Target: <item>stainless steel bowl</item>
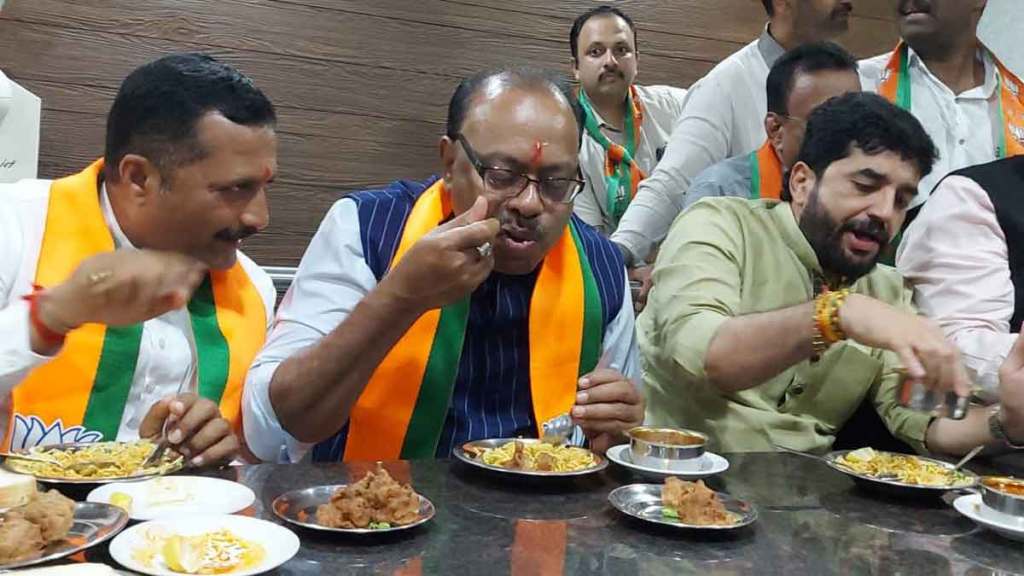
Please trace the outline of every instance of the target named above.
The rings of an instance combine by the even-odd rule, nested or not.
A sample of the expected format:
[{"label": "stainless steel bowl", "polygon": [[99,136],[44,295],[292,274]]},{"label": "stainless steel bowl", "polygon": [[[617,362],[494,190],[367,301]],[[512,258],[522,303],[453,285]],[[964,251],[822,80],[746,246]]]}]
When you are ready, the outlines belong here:
[{"label": "stainless steel bowl", "polygon": [[[633,463],[644,467],[670,471],[686,471],[692,469],[695,461],[704,455],[708,438],[706,434],[680,428],[644,426],[631,429],[625,433],[630,438],[630,458]],[[685,445],[654,441],[643,438],[643,434],[656,432],[673,433],[683,434],[700,439],[700,443]]]},{"label": "stainless steel bowl", "polygon": [[1018,517],[1024,517],[1024,496],[1019,496],[989,485],[991,483],[1012,483],[1024,487],[1024,480],[1011,477],[998,477],[988,476],[982,478],[979,484],[983,503],[990,508],[1002,513]]}]

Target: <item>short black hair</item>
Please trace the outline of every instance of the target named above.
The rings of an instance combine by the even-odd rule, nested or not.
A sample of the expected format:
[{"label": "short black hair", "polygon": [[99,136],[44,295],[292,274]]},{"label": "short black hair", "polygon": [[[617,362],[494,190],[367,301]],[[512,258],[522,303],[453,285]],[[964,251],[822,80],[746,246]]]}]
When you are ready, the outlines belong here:
[{"label": "short black hair", "polygon": [[769,17],[774,16],[774,11],[773,0],[762,0],[766,12]]},{"label": "short black hair", "polygon": [[[796,161],[806,163],[820,178],[831,164],[849,156],[855,147],[870,155],[893,151],[916,165],[922,179],[931,172],[938,153],[932,140],[916,117],[877,94],[865,92],[854,92],[834,97],[817,107],[809,116],[804,139]],[[792,200],[787,181],[782,190],[782,199],[786,201]]]},{"label": "short black hair", "polygon": [[247,126],[276,126],[276,114],[272,104],[250,79],[231,66],[202,53],[177,53],[165,56],[137,68],[123,81],[109,113],[106,127],[105,170],[108,179],[117,179],[119,162],[127,154],[138,154],[147,158],[157,166],[164,178],[169,178],[170,170],[202,159],[206,153],[197,143],[196,126],[201,117],[214,110],[234,123]]},{"label": "short black hair", "polygon": [[608,5],[601,5],[585,12],[576,18],[570,31],[570,48],[573,61],[578,63],[578,41],[582,28],[589,19],[598,16],[610,15],[619,17],[626,22],[633,34],[634,48],[637,43],[637,32],[636,27],[632,19],[626,14],[618,8]]},{"label": "short black hair", "polygon": [[803,44],[787,52],[773,64],[766,81],[767,101],[767,111],[782,115],[788,114],[788,101],[797,74],[805,74],[828,70],[858,72],[858,61],[848,52],[837,44],[828,41]]},{"label": "short black hair", "polygon": [[505,66],[480,72],[461,81],[449,101],[446,129],[446,135],[453,140],[460,133],[472,99],[485,85],[495,82],[507,87],[514,87],[547,90],[563,98],[572,111],[576,121],[578,133],[582,136],[582,111],[564,74],[541,68],[513,66]]}]

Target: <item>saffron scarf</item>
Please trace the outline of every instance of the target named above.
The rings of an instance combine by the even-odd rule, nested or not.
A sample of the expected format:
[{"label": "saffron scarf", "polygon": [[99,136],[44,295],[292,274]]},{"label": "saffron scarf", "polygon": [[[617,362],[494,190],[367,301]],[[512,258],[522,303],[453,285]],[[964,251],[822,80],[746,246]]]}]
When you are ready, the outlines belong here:
[{"label": "saffron scarf", "polygon": [[[345,461],[433,458],[441,436],[457,374],[467,325],[469,296],[457,302],[422,314],[402,336],[374,372],[351,412],[345,451]],[[531,299],[529,315],[529,369],[533,413],[538,429],[545,420],[569,411],[575,401],[578,377],[593,370],[600,356],[603,334],[602,305],[593,274],[574,223],[570,223],[541,265]],[[452,215],[450,199],[440,180],[420,195],[411,211],[390,266],[394,267],[417,241]]]},{"label": "saffron scarf", "polygon": [[749,159],[751,171],[751,183],[750,198],[754,199],[763,198],[780,199],[783,183],[783,168],[781,162],[770,141],[766,141],[762,147],[750,154]]},{"label": "saffron scarf", "polygon": [[613,225],[617,225],[637,190],[639,184],[646,176],[635,160],[636,149],[639,144],[644,111],[637,94],[635,86],[630,86],[625,102],[624,133],[626,140],[624,146],[613,143],[601,130],[600,123],[594,110],[584,90],[579,91],[578,100],[584,115],[584,129],[605,151],[604,179],[606,186],[608,213]]},{"label": "saffron scarf", "polygon": [[[25,429],[55,430],[64,441],[115,440],[133,381],[143,330],[142,324],[119,326],[86,324],[70,332],[60,352],[50,361],[32,371],[13,391],[12,413],[3,446],[10,448],[18,420]],[[264,301],[239,262],[230,269],[211,271],[188,303],[198,355],[199,395],[219,403],[222,415],[240,430],[242,389],[247,369],[265,340],[266,316]],[[84,259],[115,249],[114,240],[106,224],[99,201],[98,183],[103,164],[100,159],[81,173],[52,182],[35,283],[47,289],[65,281]]]},{"label": "saffron scarf", "polygon": [[[996,159],[1024,154],[1024,96],[1021,82],[992,52],[988,50],[998,71],[997,78],[997,92],[999,96],[995,103],[1000,124],[995,135]],[[909,68],[909,46],[901,41],[892,54],[886,66],[879,89],[879,94],[904,109],[910,111],[912,106],[912,92]]]}]

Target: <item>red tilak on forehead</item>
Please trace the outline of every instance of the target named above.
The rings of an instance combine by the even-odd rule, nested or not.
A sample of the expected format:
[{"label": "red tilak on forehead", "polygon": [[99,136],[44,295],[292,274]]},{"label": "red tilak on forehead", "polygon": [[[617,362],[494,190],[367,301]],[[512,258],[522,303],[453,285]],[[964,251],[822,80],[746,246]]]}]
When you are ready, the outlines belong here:
[{"label": "red tilak on forehead", "polygon": [[535,141],[533,154],[531,158],[531,163],[532,167],[536,168],[540,163],[542,159],[543,152],[543,148],[546,143],[542,142],[538,140],[539,141]]}]

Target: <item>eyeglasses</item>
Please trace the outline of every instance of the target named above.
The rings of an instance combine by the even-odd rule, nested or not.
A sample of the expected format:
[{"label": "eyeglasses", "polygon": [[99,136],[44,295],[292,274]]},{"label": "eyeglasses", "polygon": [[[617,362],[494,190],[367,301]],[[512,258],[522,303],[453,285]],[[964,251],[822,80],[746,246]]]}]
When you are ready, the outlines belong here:
[{"label": "eyeglasses", "polygon": [[459,133],[455,138],[462,146],[469,160],[483,181],[486,188],[492,193],[498,196],[503,200],[508,200],[519,196],[531,183],[535,184],[539,195],[543,201],[555,204],[571,204],[584,188],[585,184],[581,173],[577,172],[577,178],[566,178],[556,177],[540,179],[506,168],[484,165],[475,151],[463,135]]}]

